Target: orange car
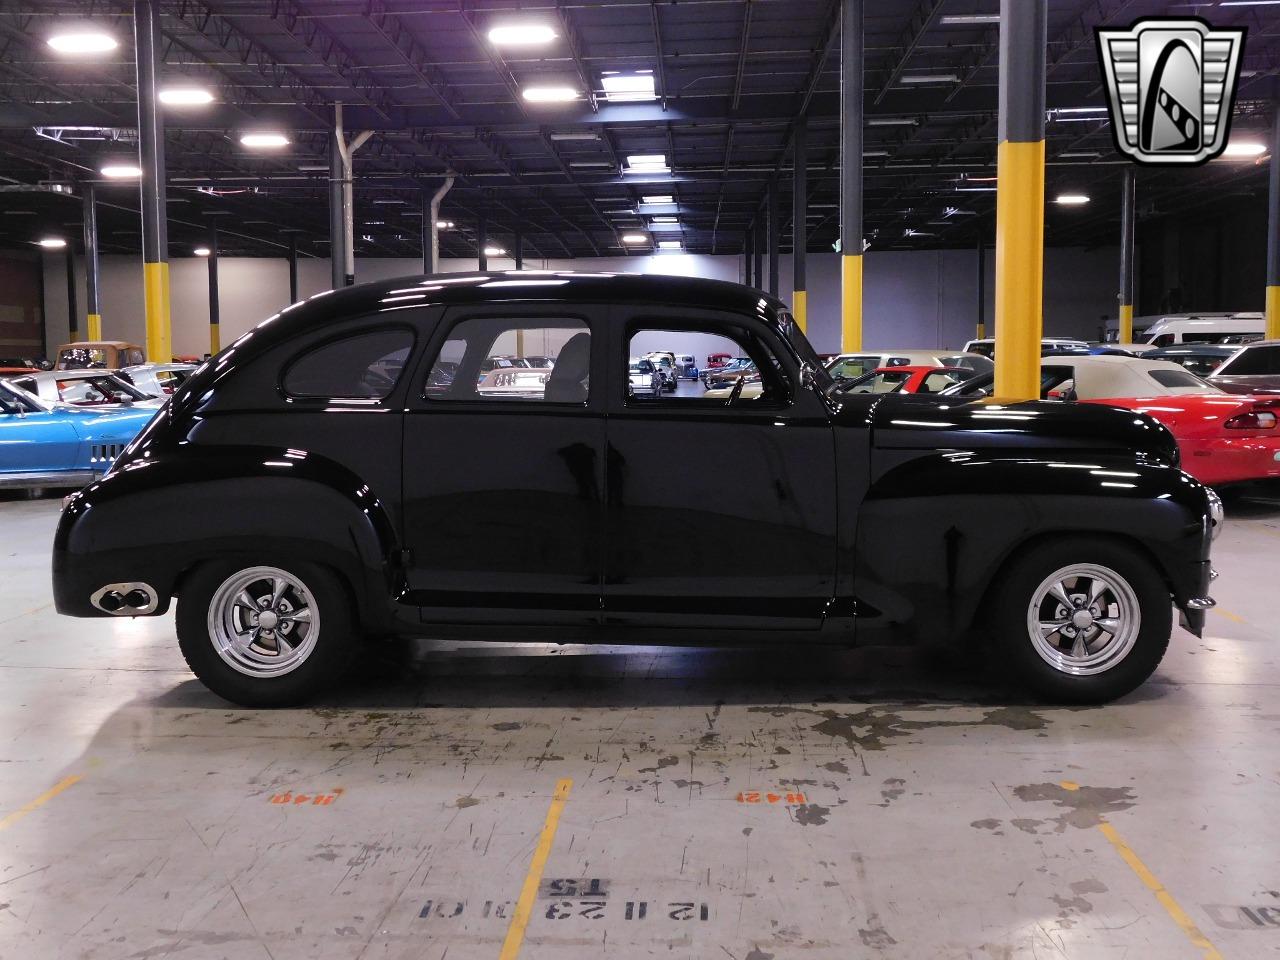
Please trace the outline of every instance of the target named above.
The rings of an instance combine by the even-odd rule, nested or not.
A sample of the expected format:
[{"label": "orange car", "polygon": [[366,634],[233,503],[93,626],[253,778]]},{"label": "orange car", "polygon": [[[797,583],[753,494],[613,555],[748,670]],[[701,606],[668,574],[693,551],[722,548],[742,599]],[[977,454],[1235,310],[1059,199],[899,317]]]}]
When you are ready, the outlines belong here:
[{"label": "orange car", "polygon": [[102,369],[113,370],[128,366],[140,365],[146,362],[145,351],[138,345],[122,341],[79,341],[61,345],[57,351],[54,369],[60,370],[77,369]]}]

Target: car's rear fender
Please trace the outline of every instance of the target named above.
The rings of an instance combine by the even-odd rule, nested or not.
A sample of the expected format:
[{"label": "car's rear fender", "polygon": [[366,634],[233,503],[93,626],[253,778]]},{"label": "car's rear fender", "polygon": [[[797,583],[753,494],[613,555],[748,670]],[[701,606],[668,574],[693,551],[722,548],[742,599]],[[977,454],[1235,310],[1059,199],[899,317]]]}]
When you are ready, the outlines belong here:
[{"label": "car's rear fender", "polygon": [[219,447],[205,454],[188,449],[155,459],[135,459],[69,498],[60,521],[54,543],[53,574],[56,606],[60,613],[82,616],[105,615],[90,603],[90,595],[108,583],[144,583],[155,589],[159,601],[154,613],[163,613],[186,573],[203,561],[250,556],[284,562],[291,558],[323,564],[335,570],[350,586],[361,621],[375,628],[385,625],[401,579],[399,543],[383,502],[360,479],[336,462],[312,455],[295,460],[296,451]]},{"label": "car's rear fender", "polygon": [[[1177,469],[1115,454],[1055,459],[1038,450],[1036,458],[1016,459],[961,452],[895,451],[891,463],[876,456],[882,469],[872,485],[858,515],[854,580],[860,639],[875,640],[880,629],[920,639],[958,638],[981,614],[982,599],[1003,566],[1030,542],[1062,535],[1092,535],[1127,539],[1151,558],[1180,608],[1203,594],[1208,577],[1207,493],[1201,484]],[[903,541],[902,531],[911,531],[911,540]]]}]

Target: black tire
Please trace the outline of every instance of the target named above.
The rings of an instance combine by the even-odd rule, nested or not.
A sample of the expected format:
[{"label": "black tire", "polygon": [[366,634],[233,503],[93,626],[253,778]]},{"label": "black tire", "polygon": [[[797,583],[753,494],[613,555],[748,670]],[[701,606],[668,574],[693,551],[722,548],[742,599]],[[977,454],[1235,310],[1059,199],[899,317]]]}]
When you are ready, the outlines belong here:
[{"label": "black tire", "polygon": [[[325,567],[301,561],[255,563],[243,560],[205,563],[190,574],[182,585],[175,619],[179,646],[188,665],[199,680],[215,694],[241,706],[255,708],[285,707],[302,704],[333,685],[349,662],[354,650],[354,632],[350,597],[336,576]],[[318,629],[314,646],[304,660],[289,672],[273,677],[254,677],[232,667],[218,652],[209,627],[210,605],[222,585],[238,573],[257,566],[273,566],[300,581],[311,594],[318,611]]]},{"label": "black tire", "polygon": [[[1151,676],[1167,649],[1172,629],[1172,603],[1169,590],[1152,561],[1138,550],[1119,541],[1088,537],[1066,537],[1037,544],[1014,556],[1005,566],[993,591],[991,624],[995,657],[1014,682],[1046,700],[1059,703],[1092,704],[1107,702],[1133,691]],[[1051,665],[1037,649],[1028,620],[1033,600],[1048,577],[1075,564],[1099,567],[1121,579],[1133,593],[1139,615],[1137,628],[1129,650],[1093,674],[1081,675]],[[1071,640],[1059,634],[1049,642],[1065,645]],[[1046,604],[1057,605],[1053,598],[1045,597]]]}]

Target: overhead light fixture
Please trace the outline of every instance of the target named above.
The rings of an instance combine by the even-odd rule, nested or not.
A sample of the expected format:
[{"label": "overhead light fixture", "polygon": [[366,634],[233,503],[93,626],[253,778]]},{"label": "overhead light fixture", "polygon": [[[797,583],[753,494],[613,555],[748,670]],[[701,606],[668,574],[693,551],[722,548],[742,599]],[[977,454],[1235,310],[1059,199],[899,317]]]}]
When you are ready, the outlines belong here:
[{"label": "overhead light fixture", "polygon": [[1233,141],[1228,143],[1223,153],[1223,157],[1242,158],[1251,158],[1259,156],[1266,152],[1266,146],[1258,143]]},{"label": "overhead light fixture", "polygon": [[1055,198],[1055,202],[1060,205],[1069,206],[1077,206],[1089,203],[1091,198],[1087,195],[1079,194],[1064,193],[1059,195]]},{"label": "overhead light fixture", "polygon": [[550,103],[567,102],[579,99],[578,90],[568,86],[534,86],[523,88],[522,95],[525,100],[532,103]]},{"label": "overhead light fixture", "polygon": [[437,220],[435,225],[437,229],[451,229],[455,227],[455,223],[453,221],[443,220]]},{"label": "overhead light fixture", "polygon": [[198,257],[207,257],[211,255],[211,251],[209,247],[200,246],[202,247],[197,247],[193,250],[193,254]]},{"label": "overhead light fixture", "polygon": [[591,169],[598,169],[613,168],[613,163],[609,161],[572,161],[568,164],[570,168]]},{"label": "overhead light fixture", "polygon": [[951,83],[958,82],[959,76],[953,73],[940,74],[910,74],[901,76],[898,82],[902,84],[912,85],[942,83]]},{"label": "overhead light fixture", "polygon": [[549,139],[553,141],[598,141],[601,139],[599,133],[592,131],[578,131],[576,132],[555,132],[548,134]]},{"label": "overhead light fixture", "polygon": [[1000,20],[1000,14],[953,14],[941,16],[940,21],[941,25],[965,25],[988,24],[998,24]]},{"label": "overhead light fixture", "polygon": [[297,166],[297,170],[308,172],[326,172],[331,168],[326,164],[306,164]]},{"label": "overhead light fixture", "polygon": [[113,36],[97,27],[82,25],[72,27],[68,27],[50,36],[47,41],[49,47],[60,53],[72,55],[82,55],[108,52],[117,48],[119,44]]},{"label": "overhead light fixture", "polygon": [[612,102],[626,102],[649,101],[657,99],[652,71],[630,73],[616,73],[602,76],[601,81],[606,99]]},{"label": "overhead light fixture", "polygon": [[682,242],[678,240],[661,240],[657,245],[660,250],[678,250],[682,249]]},{"label": "overhead light fixture", "polygon": [[879,126],[887,126],[918,125],[920,121],[915,117],[874,117],[866,119],[866,125],[874,127]]},{"label": "overhead light fixture", "polygon": [[671,195],[649,195],[640,197],[643,204],[672,204],[675,198]]},{"label": "overhead light fixture", "polygon": [[865,150],[861,153],[864,158],[871,157],[885,157],[889,156],[889,151],[881,149],[879,150]]},{"label": "overhead light fixture", "polygon": [[656,216],[651,219],[651,223],[660,225],[667,224],[677,224],[679,221],[677,216]]},{"label": "overhead light fixture", "polygon": [[42,248],[51,249],[60,249],[66,247],[66,240],[62,238],[50,237],[39,239],[38,243]]},{"label": "overhead light fixture", "polygon": [[669,168],[665,154],[645,154],[643,155],[628,155],[625,173],[637,174],[667,172]]},{"label": "overhead light fixture", "polygon": [[290,142],[287,136],[278,132],[265,132],[246,133],[241,135],[240,142],[243,146],[253,148],[275,148],[287,146]]},{"label": "overhead light fixture", "polygon": [[1097,151],[1069,151],[1058,154],[1058,159],[1095,159],[1100,157],[1101,153]]},{"label": "overhead light fixture", "polygon": [[557,35],[551,27],[545,24],[533,23],[524,24],[507,24],[491,28],[488,33],[488,40],[496,46],[533,46],[547,43],[555,39]]},{"label": "overhead light fixture", "polygon": [[131,179],[141,177],[142,169],[136,163],[124,162],[109,162],[104,164],[98,169],[101,175],[110,179]]},{"label": "overhead light fixture", "polygon": [[489,257],[495,257],[502,256],[506,254],[505,248],[494,246],[485,246],[484,251],[485,255]]},{"label": "overhead light fixture", "polygon": [[203,105],[211,103],[214,99],[212,92],[206,89],[198,87],[173,87],[160,90],[157,95],[161,102],[168,105],[183,106]]},{"label": "overhead light fixture", "polygon": [[1084,106],[1082,107],[1071,107],[1057,108],[1050,111],[1051,112],[1061,114],[1106,114],[1108,110],[1107,106]]},{"label": "overhead light fixture", "polygon": [[644,234],[638,233],[628,233],[621,236],[622,242],[626,244],[643,244],[648,242],[648,238]]}]

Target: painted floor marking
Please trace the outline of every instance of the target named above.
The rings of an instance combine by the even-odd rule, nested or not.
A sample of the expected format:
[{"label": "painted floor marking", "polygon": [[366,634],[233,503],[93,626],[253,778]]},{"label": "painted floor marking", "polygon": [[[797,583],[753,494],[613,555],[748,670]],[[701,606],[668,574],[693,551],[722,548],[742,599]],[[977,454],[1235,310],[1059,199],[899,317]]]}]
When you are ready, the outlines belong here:
[{"label": "painted floor marking", "polygon": [[567,778],[557,782],[544,824],[509,927],[498,960],[515,960],[519,953],[537,896],[542,876],[558,826],[559,820],[572,786],[572,780]]},{"label": "painted floor marking", "polygon": [[1233,622],[1241,624],[1247,623],[1247,620],[1242,616],[1220,607],[1212,607],[1211,610]]},{"label": "painted floor marking", "polygon": [[[1099,829],[1131,869],[1152,892],[1158,901],[1195,947],[1201,951],[1204,960],[1223,960],[1222,955],[1171,894],[1125,841],[1111,824],[1104,820],[1098,825]],[[1080,789],[1079,783],[1064,781],[1060,784],[1064,790],[1075,791]]]},{"label": "painted floor marking", "polygon": [[82,779],[82,775],[76,774],[67,777],[22,807],[0,819],[0,831],[6,829],[74,785]]}]

